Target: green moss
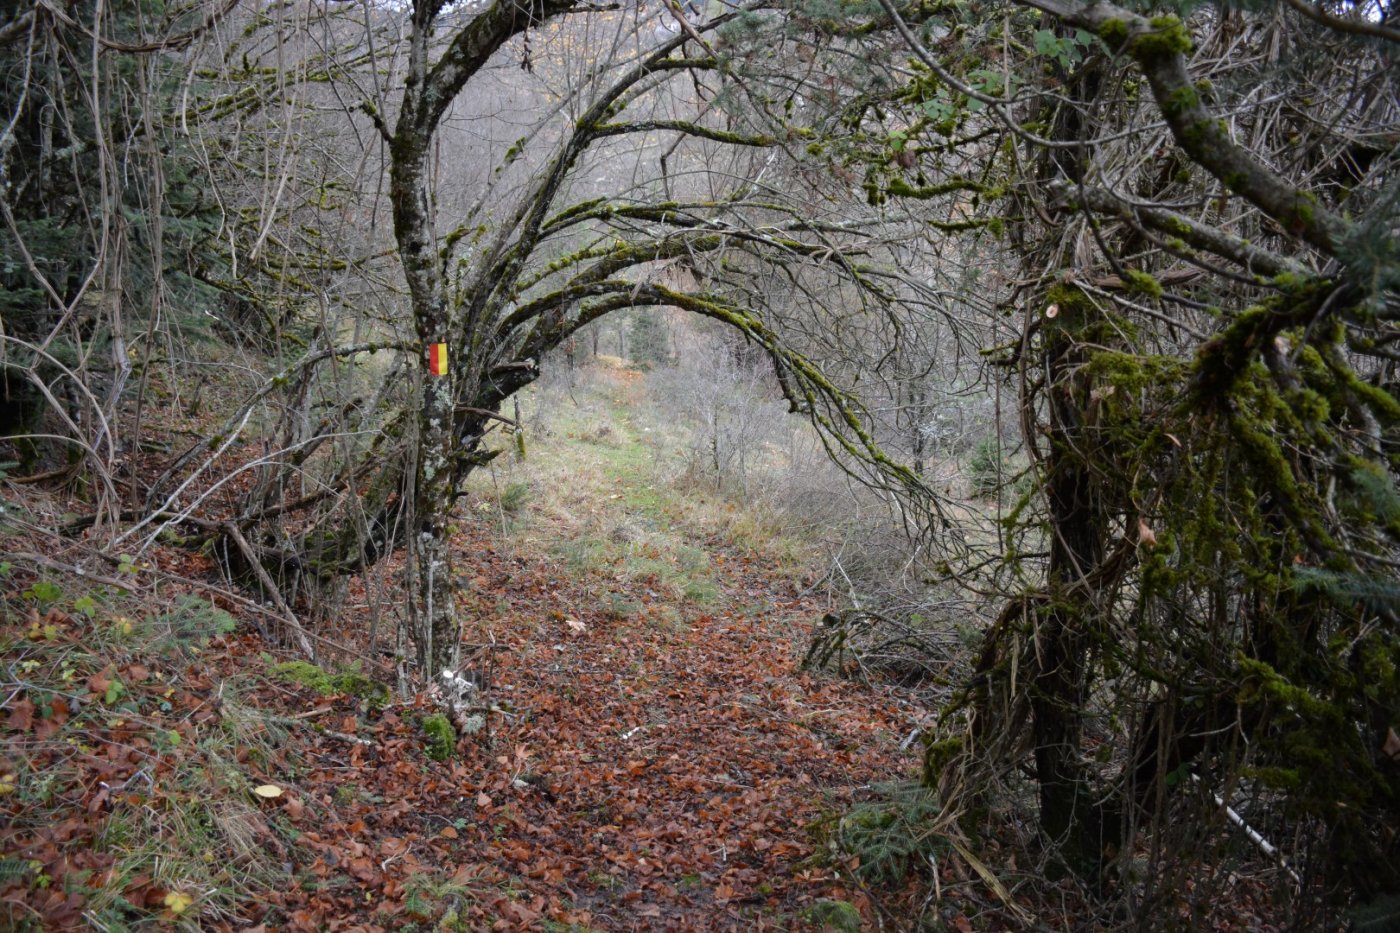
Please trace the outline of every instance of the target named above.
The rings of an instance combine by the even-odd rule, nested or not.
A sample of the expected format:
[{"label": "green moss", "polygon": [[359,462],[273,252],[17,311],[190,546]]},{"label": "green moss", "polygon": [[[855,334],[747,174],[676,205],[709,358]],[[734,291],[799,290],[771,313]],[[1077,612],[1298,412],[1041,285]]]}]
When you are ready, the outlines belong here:
[{"label": "green moss", "polygon": [[1295,291],[1304,287],[1310,283],[1309,279],[1303,275],[1290,272],[1285,272],[1277,275],[1268,280],[1268,284],[1283,291]]},{"label": "green moss", "polygon": [[[1198,120],[1190,123],[1181,129],[1181,139],[1184,146],[1189,150],[1199,150],[1205,147],[1207,143],[1212,137],[1212,131],[1216,125],[1210,120]],[[1180,114],[1166,114],[1170,117]]]},{"label": "green moss", "polygon": [[901,178],[895,177],[890,180],[887,186],[888,195],[922,200],[962,191],[967,191],[992,199],[1001,197],[1004,193],[1003,189],[964,179],[955,179],[932,186],[920,187],[911,186]]},{"label": "green moss", "polygon": [[1332,369],[1337,379],[1387,427],[1400,422],[1400,403],[1388,392],[1359,378],[1348,366],[1339,365]]},{"label": "green moss", "polygon": [[1072,285],[1063,284],[1053,286],[1047,290],[1046,297],[1047,307],[1053,305],[1058,307],[1061,320],[1068,314],[1073,314],[1077,317],[1096,311],[1096,306],[1081,289]]},{"label": "green moss", "polygon": [[1098,381],[1114,386],[1131,394],[1163,386],[1174,385],[1184,375],[1185,365],[1179,360],[1165,356],[1141,355],[1119,351],[1104,350],[1095,353],[1089,361],[1086,371]]},{"label": "green moss", "polygon": [[1161,104],[1163,114],[1170,118],[1180,117],[1199,106],[1200,98],[1195,88],[1188,86],[1183,86],[1168,94]]},{"label": "green moss", "polygon": [[931,733],[927,738],[923,760],[922,781],[925,786],[936,787],[944,770],[963,752],[964,740],[959,736],[934,741]]},{"label": "green moss", "polygon": [[1192,228],[1186,221],[1179,217],[1170,214],[1164,221],[1163,226],[1166,231],[1179,237],[1188,237],[1192,235]]},{"label": "green moss", "polygon": [[1191,37],[1179,18],[1173,15],[1153,17],[1150,21],[1152,31],[1139,34],[1131,40],[1128,51],[1136,58],[1145,63],[1164,57],[1189,53],[1193,46]]},{"label": "green moss", "polygon": [[432,714],[422,718],[421,725],[426,736],[425,747],[429,757],[437,761],[447,761],[454,755],[457,738],[457,732],[448,717],[442,714]]},{"label": "green moss", "polygon": [[1164,291],[1162,286],[1152,275],[1136,270],[1125,270],[1123,276],[1129,291],[1159,299],[1163,297]]},{"label": "green moss", "polygon": [[1255,778],[1265,785],[1278,790],[1296,790],[1302,786],[1302,781],[1299,771],[1294,768],[1268,767],[1260,767],[1248,770],[1247,774]]},{"label": "green moss", "polygon": [[331,674],[317,666],[303,661],[291,661],[273,665],[271,672],[274,677],[283,682],[305,687],[325,696],[345,694],[366,700],[372,705],[381,706],[388,702],[388,688],[356,671],[350,671]]},{"label": "green moss", "polygon": [[1128,39],[1129,31],[1126,22],[1120,19],[1109,19],[1099,27],[1098,35],[1113,51],[1121,50]]},{"label": "green moss", "polygon": [[1293,293],[1282,294],[1240,312],[1229,326],[1197,349],[1196,380],[1198,399],[1212,403],[1226,394],[1265,342],[1291,326],[1307,323],[1316,312],[1316,304],[1324,298],[1325,282],[1319,282]]},{"label": "green moss", "polygon": [[932,220],[926,220],[928,226],[946,233],[964,232],[981,228],[992,230],[994,234],[999,236],[1004,226],[998,222],[998,217],[951,222]]},{"label": "green moss", "polygon": [[1303,422],[1321,423],[1326,421],[1329,416],[1331,408],[1326,398],[1316,391],[1305,388],[1289,393],[1288,399],[1290,407]]},{"label": "green moss", "polygon": [[847,901],[823,899],[816,902],[803,911],[804,918],[811,924],[823,930],[837,931],[835,933],[857,933],[862,929],[863,921],[859,910]]},{"label": "green moss", "polygon": [[1296,234],[1309,227],[1313,226],[1316,221],[1316,211],[1317,201],[1310,193],[1302,192],[1299,196],[1284,219],[1286,225],[1290,231]]},{"label": "green moss", "polygon": [[386,686],[358,672],[342,672],[331,676],[331,683],[337,692],[347,694],[364,700],[373,706],[382,706],[388,702],[389,692]]},{"label": "green moss", "polygon": [[[1303,490],[1299,487],[1292,466],[1269,426],[1269,419],[1247,412],[1242,405],[1232,418],[1230,426],[1238,449],[1243,455],[1254,475],[1256,488],[1269,489],[1295,528],[1306,530],[1314,541],[1325,544],[1330,538],[1319,522],[1316,510],[1308,507],[1311,503],[1305,501]],[[1273,414],[1292,416],[1280,401]],[[1251,567],[1241,567],[1242,572],[1249,572]],[[1268,534],[1276,534],[1271,529]]]},{"label": "green moss", "polygon": [[275,665],[272,669],[273,676],[284,682],[306,687],[322,694],[330,694],[335,692],[331,685],[329,675],[319,667],[304,661],[291,661]]}]

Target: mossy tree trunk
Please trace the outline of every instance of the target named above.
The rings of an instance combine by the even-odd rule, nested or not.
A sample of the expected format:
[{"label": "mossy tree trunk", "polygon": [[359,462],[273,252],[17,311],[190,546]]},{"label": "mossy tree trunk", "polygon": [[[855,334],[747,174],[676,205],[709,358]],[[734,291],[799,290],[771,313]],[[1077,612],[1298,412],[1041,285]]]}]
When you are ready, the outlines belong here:
[{"label": "mossy tree trunk", "polygon": [[415,328],[422,349],[416,449],[413,467],[412,516],[409,528],[414,569],[415,641],[420,672],[427,678],[456,664],[460,639],[455,604],[449,521],[466,452],[460,450],[455,398],[477,396],[470,386],[454,385],[481,372],[480,360],[449,360],[443,373],[434,375],[427,361],[435,346],[473,348],[483,344],[476,334],[452,332],[481,320],[455,321],[447,287],[447,274],[437,232],[430,167],[433,140],[449,105],[506,40],[532,25],[567,9],[555,0],[496,2],[455,34],[435,62],[432,42],[435,24],[445,5],[441,0],[415,0],[412,13],[407,76],[399,119],[390,140],[390,174],[395,236],[409,292]]},{"label": "mossy tree trunk", "polygon": [[1048,516],[1049,552],[1047,598],[1032,616],[1030,705],[1036,774],[1039,787],[1042,832],[1058,847],[1068,866],[1088,878],[1098,877],[1107,838],[1103,809],[1090,789],[1081,762],[1081,744],[1095,633],[1102,627],[1091,574],[1103,565],[1109,521],[1103,478],[1094,471],[1088,454],[1099,442],[1093,421],[1092,384],[1085,367],[1089,354],[1083,339],[1097,311],[1077,289],[1054,289],[1059,298],[1046,311],[1043,368],[1047,376],[1049,454],[1043,465]]}]

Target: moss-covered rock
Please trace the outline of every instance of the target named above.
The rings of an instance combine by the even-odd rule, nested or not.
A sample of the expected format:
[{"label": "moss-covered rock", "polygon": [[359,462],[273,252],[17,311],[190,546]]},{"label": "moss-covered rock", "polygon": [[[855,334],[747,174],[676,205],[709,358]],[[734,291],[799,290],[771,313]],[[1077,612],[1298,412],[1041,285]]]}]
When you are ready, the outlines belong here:
[{"label": "moss-covered rock", "polygon": [[819,900],[804,911],[807,920],[821,929],[838,933],[857,933],[862,927],[862,919],[858,910],[848,902],[840,900]]}]

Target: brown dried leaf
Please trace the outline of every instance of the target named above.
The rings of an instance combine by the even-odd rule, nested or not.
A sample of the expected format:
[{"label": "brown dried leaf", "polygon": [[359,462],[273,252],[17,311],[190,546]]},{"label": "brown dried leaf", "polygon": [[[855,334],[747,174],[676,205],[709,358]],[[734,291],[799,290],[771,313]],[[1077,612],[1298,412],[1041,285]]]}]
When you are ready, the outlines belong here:
[{"label": "brown dried leaf", "polygon": [[1382,747],[1382,751],[1389,759],[1394,760],[1400,759],[1400,735],[1398,735],[1393,727],[1387,729],[1387,733]]},{"label": "brown dried leaf", "polygon": [[23,732],[31,730],[33,723],[34,703],[26,698],[10,704],[10,713],[8,721],[8,725],[11,730]]}]

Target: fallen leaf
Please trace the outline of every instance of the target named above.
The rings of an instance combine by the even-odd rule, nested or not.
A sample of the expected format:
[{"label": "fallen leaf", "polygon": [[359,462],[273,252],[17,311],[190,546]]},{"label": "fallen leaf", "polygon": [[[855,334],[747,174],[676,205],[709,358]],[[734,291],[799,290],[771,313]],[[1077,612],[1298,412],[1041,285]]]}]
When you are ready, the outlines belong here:
[{"label": "fallen leaf", "polygon": [[11,704],[8,725],[10,729],[22,732],[30,730],[33,723],[34,703],[26,698]]},{"label": "fallen leaf", "polygon": [[87,684],[90,693],[97,695],[103,695],[107,693],[113,681],[110,668],[93,674],[89,678]]},{"label": "fallen leaf", "polygon": [[1154,531],[1144,518],[1139,517],[1138,533],[1139,543],[1143,546],[1149,549],[1154,548],[1157,543],[1157,537]]},{"label": "fallen leaf", "polygon": [[477,807],[489,807],[492,803],[492,798],[484,792],[480,792],[476,799]]},{"label": "fallen leaf", "polygon": [[172,913],[178,916],[190,907],[194,900],[191,896],[180,892],[172,891],[165,895],[163,903]]}]

